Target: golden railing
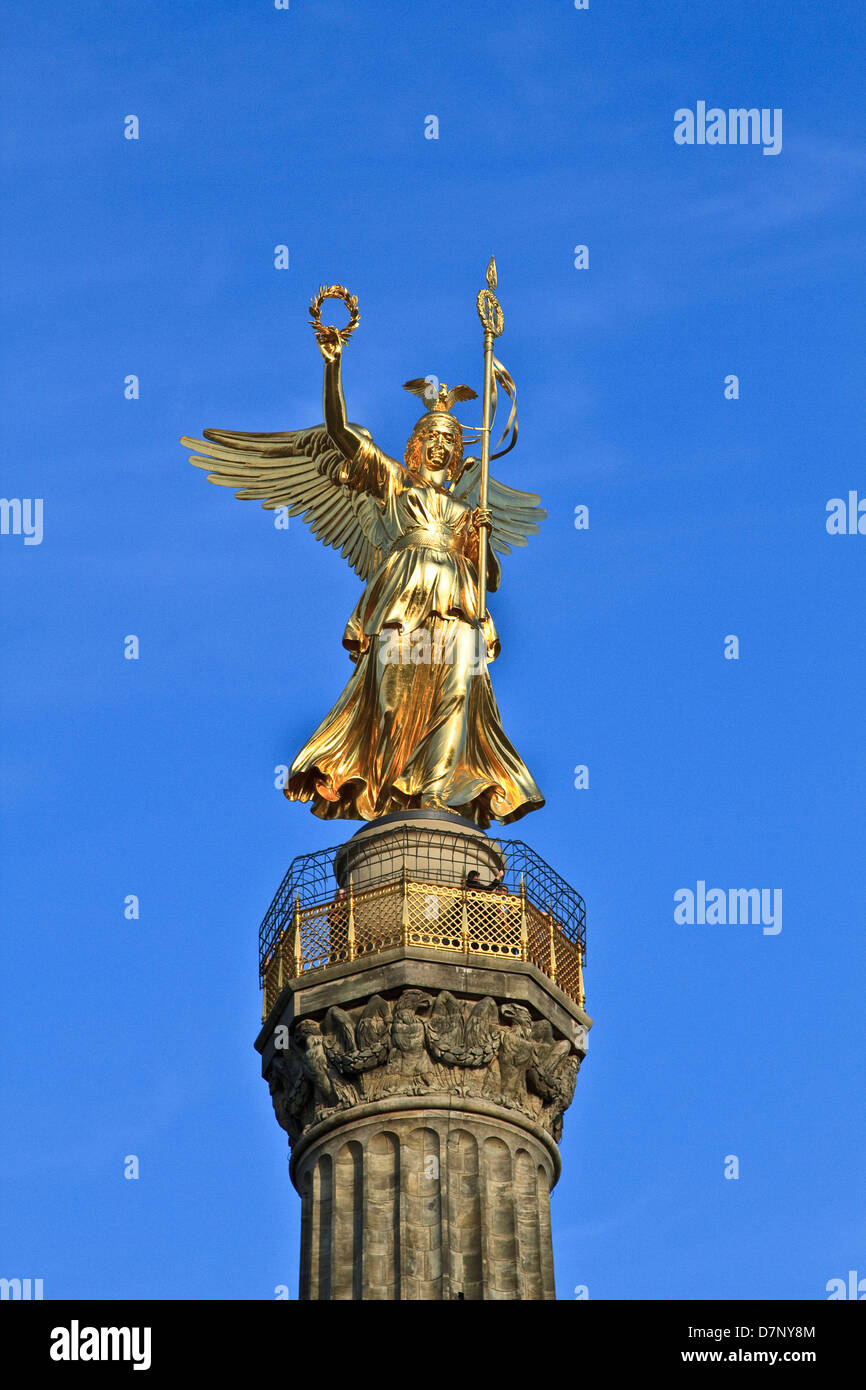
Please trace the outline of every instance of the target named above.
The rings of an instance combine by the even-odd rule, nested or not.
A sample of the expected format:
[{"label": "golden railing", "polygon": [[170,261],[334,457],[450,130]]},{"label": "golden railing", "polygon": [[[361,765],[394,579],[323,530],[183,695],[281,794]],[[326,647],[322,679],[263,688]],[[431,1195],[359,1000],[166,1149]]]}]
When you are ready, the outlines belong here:
[{"label": "golden railing", "polygon": [[297,897],[291,919],[263,963],[262,982],[264,990],[263,1014],[266,1018],[288,980],[342,962],[349,962],[401,945],[532,963],[581,1007],[585,1006],[581,949],[560,932],[551,912],[543,913],[529,900],[524,889],[517,893],[482,891],[408,879],[400,880],[337,898],[329,902],[302,908]]}]

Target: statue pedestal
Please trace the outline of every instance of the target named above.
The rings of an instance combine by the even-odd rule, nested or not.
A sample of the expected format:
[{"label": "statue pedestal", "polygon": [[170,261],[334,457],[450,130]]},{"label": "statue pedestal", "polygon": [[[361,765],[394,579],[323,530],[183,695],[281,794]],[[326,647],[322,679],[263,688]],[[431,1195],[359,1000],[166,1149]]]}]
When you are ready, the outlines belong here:
[{"label": "statue pedestal", "polygon": [[[582,1004],[581,942],[575,940],[561,881],[548,869],[561,914],[543,913],[527,892],[479,892],[465,889],[467,866],[478,868],[487,882],[504,862],[514,876],[519,844],[418,816],[397,824],[372,825],[333,852],[334,893],[347,886],[348,897],[303,906],[297,890],[291,916],[264,956],[265,985],[278,972],[258,1044],[276,1115],[292,1142],[291,1177],[303,1201],[300,1299],[554,1299],[549,1193],[561,1170],[557,1143],[592,1026]],[[539,870],[524,856],[523,878]]]}]

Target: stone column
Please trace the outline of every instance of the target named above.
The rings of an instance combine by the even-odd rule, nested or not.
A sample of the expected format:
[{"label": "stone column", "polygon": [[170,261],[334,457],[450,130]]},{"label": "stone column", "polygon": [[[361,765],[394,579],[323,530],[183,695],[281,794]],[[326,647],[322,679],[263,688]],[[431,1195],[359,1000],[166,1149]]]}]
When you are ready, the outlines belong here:
[{"label": "stone column", "polygon": [[446,1299],[554,1299],[549,1191],[560,1169],[551,1139],[535,1126],[524,1128],[501,1117],[494,1105],[474,1109],[423,1108],[411,1102],[404,1110],[382,1100],[362,1109],[370,1112],[334,1126],[320,1125],[321,1132],[300,1147],[291,1168],[304,1205],[300,1287],[301,1299],[441,1300]]},{"label": "stone column", "polygon": [[[302,1199],[301,1300],[542,1300],[555,1298],[549,1194],[560,1173],[558,1144],[564,1111],[570,1103],[592,1020],[532,959],[499,954],[482,929],[461,934],[429,937],[404,929],[400,943],[375,950],[376,887],[364,900],[363,873],[375,882],[376,825],[356,836],[337,854],[337,881],[353,877],[367,951],[362,956],[298,973],[285,984],[257,1040],[276,1115],[292,1142],[291,1178]],[[465,874],[464,854],[489,876],[503,856],[500,846],[472,826],[466,849],[458,845],[460,864],[443,876],[458,883]],[[404,885],[430,882],[429,867],[411,843],[405,859],[393,869]],[[477,895],[477,911],[498,923],[506,909],[491,895]],[[382,939],[394,943],[393,923],[388,919]],[[393,916],[386,889],[380,900]]]}]

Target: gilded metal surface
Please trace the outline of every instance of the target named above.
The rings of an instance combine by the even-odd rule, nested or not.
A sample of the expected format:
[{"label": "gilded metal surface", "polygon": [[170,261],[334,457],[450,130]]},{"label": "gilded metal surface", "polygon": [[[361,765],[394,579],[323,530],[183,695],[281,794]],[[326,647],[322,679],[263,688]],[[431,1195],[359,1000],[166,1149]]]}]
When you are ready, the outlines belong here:
[{"label": "gilded metal surface", "polygon": [[[345,287],[338,285],[322,286],[312,300],[310,307],[310,323],[319,342],[330,342],[334,333],[338,334],[343,346],[347,343],[361,319],[357,296],[352,296]],[[348,324],[342,330],[330,325],[323,325],[321,321],[321,311],[326,299],[339,299],[345,304],[350,316]]]},{"label": "gilded metal surface", "polygon": [[524,895],[467,890],[430,882],[398,881],[363,892],[353,892],[330,903],[295,909],[291,922],[265,961],[262,975],[265,1018],[288,980],[338,963],[355,960],[401,945],[532,963],[582,1008],[585,1004],[580,947],[563,936],[551,914],[543,914]]},{"label": "gilded metal surface", "polygon": [[[450,408],[476,395],[469,387],[433,390],[428,409],[413,429],[402,464],[381,451],[362,427],[348,423],[341,380],[341,353],[359,318],[357,301],[341,285],[320,289],[310,311],[324,364],[324,426],[275,434],[256,434],[208,429],[203,440],[183,438],[212,482],[237,488],[236,496],[303,516],[318,539],[340,551],[366,585],[344,631],[343,644],[356,666],[341,696],[293,761],[285,791],[287,798],[308,802],[319,817],[370,820],[404,809],[450,810],[485,828],[493,819],[506,824],[545,804],[540,790],[503,729],[487,666],[499,652],[499,639],[486,605],[486,590],[496,591],[500,581],[499,555],[525,544],[544,514],[535,495],[509,488],[487,474],[497,381],[514,401],[513,381],[492,355],[493,330],[485,331],[484,463],[463,457],[463,431]],[[321,306],[329,296],[344,300],[352,318],[345,329],[321,324]],[[495,267],[490,263],[485,305],[494,305]],[[426,396],[427,379],[417,378],[406,388]],[[516,439],[516,415],[513,405],[505,433]],[[298,651],[295,671],[302,680],[306,656]]]}]

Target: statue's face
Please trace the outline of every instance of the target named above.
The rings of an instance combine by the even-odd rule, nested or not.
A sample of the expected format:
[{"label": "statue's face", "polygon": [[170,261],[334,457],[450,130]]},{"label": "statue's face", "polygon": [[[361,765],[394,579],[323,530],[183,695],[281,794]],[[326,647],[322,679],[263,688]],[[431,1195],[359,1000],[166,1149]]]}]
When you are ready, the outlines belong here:
[{"label": "statue's face", "polygon": [[453,425],[443,419],[442,423],[431,421],[425,428],[421,435],[421,463],[425,470],[438,481],[447,476],[448,467],[455,455],[458,441]]}]

